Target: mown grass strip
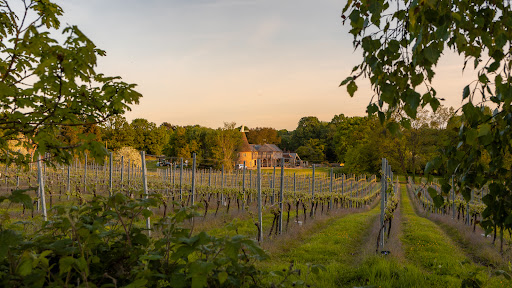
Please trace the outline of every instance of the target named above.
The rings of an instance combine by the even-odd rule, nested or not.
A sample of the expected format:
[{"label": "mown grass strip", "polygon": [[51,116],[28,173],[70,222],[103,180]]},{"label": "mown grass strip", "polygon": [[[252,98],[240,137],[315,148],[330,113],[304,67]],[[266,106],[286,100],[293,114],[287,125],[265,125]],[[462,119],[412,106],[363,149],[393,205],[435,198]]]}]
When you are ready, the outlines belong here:
[{"label": "mown grass strip", "polygon": [[[427,219],[417,216],[413,209],[405,188],[402,184],[401,193],[401,211],[403,219],[402,228],[402,246],[405,251],[406,260],[402,261],[389,256],[373,256],[368,258],[358,267],[352,267],[344,272],[338,283],[340,287],[353,287],[357,286],[374,287],[460,287],[464,280],[468,284],[479,282],[482,287],[510,287],[510,283],[503,277],[494,277],[486,268],[472,263],[457,246],[453,244],[437,225]],[[465,286],[469,287],[479,287],[477,286]]]},{"label": "mown grass strip", "polygon": [[289,243],[288,247],[294,247],[283,253],[277,253],[271,256],[271,260],[262,264],[262,269],[273,270],[287,269],[292,261],[295,267],[305,271],[309,264],[322,264],[327,270],[317,275],[313,275],[310,281],[318,287],[339,287],[339,280],[345,270],[349,269],[356,257],[359,257],[359,249],[368,229],[373,221],[375,221],[379,213],[379,208],[376,207],[371,210],[364,212],[352,214],[336,219],[332,219],[326,222],[325,228],[320,230],[304,240],[299,240],[294,243]]},{"label": "mown grass strip", "polygon": [[436,224],[425,218],[420,217],[415,213],[406,190],[405,185],[402,185],[402,211],[404,219],[402,241],[406,257],[411,263],[420,267],[428,273],[426,279],[431,280],[433,285],[441,285],[444,287],[460,287],[463,281],[473,281],[482,283],[484,287],[510,287],[510,282],[506,281],[503,277],[493,277],[486,268],[475,264],[462,252]]}]

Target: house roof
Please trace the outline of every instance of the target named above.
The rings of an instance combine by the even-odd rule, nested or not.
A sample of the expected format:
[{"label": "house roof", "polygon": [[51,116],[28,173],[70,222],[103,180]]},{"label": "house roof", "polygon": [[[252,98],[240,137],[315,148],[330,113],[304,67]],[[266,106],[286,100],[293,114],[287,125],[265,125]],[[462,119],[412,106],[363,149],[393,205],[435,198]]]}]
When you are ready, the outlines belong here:
[{"label": "house roof", "polygon": [[294,159],[301,160],[298,154],[296,153],[283,153],[283,157],[289,159]]},{"label": "house roof", "polygon": [[255,149],[252,151],[263,152],[282,152],[282,150],[274,144],[263,144],[265,145],[250,144],[253,149]]},{"label": "house roof", "polygon": [[244,132],[242,132],[242,146],[240,150],[240,152],[252,152],[253,150],[251,146],[248,142],[247,138]]}]

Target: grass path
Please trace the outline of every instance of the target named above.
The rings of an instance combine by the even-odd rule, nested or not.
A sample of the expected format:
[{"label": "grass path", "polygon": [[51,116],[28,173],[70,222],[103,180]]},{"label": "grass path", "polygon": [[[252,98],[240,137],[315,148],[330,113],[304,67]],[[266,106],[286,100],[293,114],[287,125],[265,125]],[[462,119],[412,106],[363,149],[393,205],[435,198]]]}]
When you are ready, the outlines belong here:
[{"label": "grass path", "polygon": [[502,276],[495,276],[485,267],[473,263],[457,245],[433,222],[417,215],[412,206],[405,185],[402,185],[400,202],[402,217],[402,228],[399,239],[404,253],[404,258],[373,256],[369,257],[358,267],[352,267],[352,270],[347,271],[340,286],[345,287],[365,286],[370,287],[461,287],[463,281],[469,285],[479,284],[481,286],[466,286],[470,287],[510,287],[511,283]]},{"label": "grass path", "polygon": [[402,194],[401,201],[402,211],[404,218],[402,243],[405,253],[406,259],[412,264],[420,268],[425,273],[425,281],[432,287],[436,286],[443,287],[460,287],[463,281],[467,283],[480,283],[484,287],[509,287],[510,283],[502,277],[498,277],[492,276],[491,272],[485,267],[475,264],[444,232],[440,227],[433,222],[425,218],[418,216],[414,210],[408,193],[404,184],[401,188]]},{"label": "grass path", "polygon": [[293,247],[284,252],[271,255],[271,260],[267,263],[263,263],[262,269],[277,270],[288,268],[292,260],[295,264],[295,267],[305,271],[309,263],[323,265],[326,269],[326,271],[317,276],[313,276],[310,280],[316,287],[340,287],[340,278],[343,278],[344,271],[350,270],[351,265],[361,254],[360,248],[362,247],[361,243],[369,231],[368,227],[376,220],[379,214],[379,206],[365,212],[347,215],[341,218],[336,219],[332,219],[326,223],[326,227],[317,231],[302,241],[298,241],[295,243],[289,243],[289,247]]},{"label": "grass path", "polygon": [[414,207],[417,214],[432,221],[442,229],[459,248],[461,248],[465,255],[473,261],[481,265],[494,268],[508,270],[508,264],[512,259],[512,250],[505,251],[503,255],[500,255],[499,250],[499,242],[495,245],[492,244],[492,238],[483,237],[484,232],[478,225],[475,232],[472,227],[468,226],[461,222],[453,219],[451,216],[431,213],[426,212],[420,208],[418,201],[414,201]]},{"label": "grass path", "polygon": [[428,219],[418,216],[414,210],[404,185],[401,186],[401,216],[394,221],[400,221],[400,228],[396,231],[391,231],[398,234],[389,241],[398,241],[401,253],[400,257],[373,255],[367,251],[370,246],[375,252],[375,246],[365,243],[374,239],[372,229],[378,219],[379,206],[365,212],[349,215],[330,221],[327,226],[299,242],[286,251],[271,255],[271,260],[262,269],[278,270],[288,267],[291,261],[295,262],[296,267],[306,270],[307,263],[322,264],[327,270],[318,275],[310,276],[308,282],[316,287],[460,287],[463,282],[470,284],[479,284],[483,287],[510,287],[510,283],[502,276],[495,276],[489,268],[474,263],[443,231],[438,225]]}]

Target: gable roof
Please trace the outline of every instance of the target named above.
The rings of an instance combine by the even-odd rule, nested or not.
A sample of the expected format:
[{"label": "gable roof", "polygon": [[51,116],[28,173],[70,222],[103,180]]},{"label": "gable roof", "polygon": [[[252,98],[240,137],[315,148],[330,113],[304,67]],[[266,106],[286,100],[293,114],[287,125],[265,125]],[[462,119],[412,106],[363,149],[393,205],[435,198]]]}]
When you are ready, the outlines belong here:
[{"label": "gable roof", "polygon": [[263,144],[265,145],[250,144],[250,145],[253,149],[253,151],[262,152],[282,152],[282,150],[274,144]]}]

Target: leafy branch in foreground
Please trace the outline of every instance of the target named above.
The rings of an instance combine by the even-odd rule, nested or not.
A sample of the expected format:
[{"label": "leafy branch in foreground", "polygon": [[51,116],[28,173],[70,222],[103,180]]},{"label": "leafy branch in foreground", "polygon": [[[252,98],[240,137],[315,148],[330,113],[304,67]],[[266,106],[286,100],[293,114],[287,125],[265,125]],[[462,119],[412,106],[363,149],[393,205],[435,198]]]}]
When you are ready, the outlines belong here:
[{"label": "leafy branch in foreground", "polygon": [[[151,210],[162,204],[161,196],[157,194],[150,195],[148,199],[132,199],[119,193],[108,198],[96,197],[82,206],[57,206],[52,209],[53,214],[38,231],[28,234],[21,233],[23,223],[7,224],[0,221],[0,286],[5,287],[165,287],[259,287],[266,286],[269,279],[276,282],[279,287],[285,287],[294,283],[299,286],[306,285],[305,281],[295,278],[301,272],[291,266],[289,270],[268,272],[257,269],[254,263],[268,259],[268,255],[250,238],[240,235],[219,238],[202,232],[195,235],[184,225],[200,214],[194,211],[197,207],[183,207],[175,210],[171,215],[160,218],[155,224],[150,238],[144,226],[144,218],[152,216]],[[29,197],[21,192],[17,192],[9,197],[0,199],[28,205],[32,203]],[[308,272],[316,274],[320,271],[318,265],[313,265]]]},{"label": "leafy branch in foreground", "polygon": [[446,196],[452,188],[451,179],[453,175],[456,189],[469,201],[471,189],[489,185],[490,193],[483,198],[486,208],[483,213],[484,220],[481,224],[488,234],[499,229],[502,238],[504,230],[512,231],[512,171],[511,167],[512,159],[512,79],[511,75],[512,63],[512,14],[510,1],[478,0],[430,0],[426,1],[392,0],[349,0],[343,10],[343,21],[349,21],[355,49],[362,49],[364,58],[361,64],[354,67],[352,75],[345,79],[340,86],[345,84],[350,95],[354,95],[357,88],[356,79],[362,76],[368,77],[375,93],[374,97],[367,107],[368,114],[377,114],[382,123],[394,115],[407,115],[400,120],[404,127],[410,126],[410,118],[415,119],[418,108],[429,105],[436,112],[442,98],[438,98],[433,82],[436,67],[442,54],[448,50],[463,56],[462,71],[466,70],[468,63],[477,73],[477,78],[461,88],[462,107],[457,137],[441,149],[441,155],[427,164],[425,168],[426,174],[440,170],[446,171],[444,179],[440,182],[442,195]]},{"label": "leafy branch in foreground", "polygon": [[[86,133],[78,133],[79,143],[71,146],[60,137],[63,127],[93,126],[104,121],[114,115],[121,114],[130,109],[128,105],[137,103],[141,95],[133,90],[135,85],[122,82],[119,77],[106,76],[95,71],[98,56],[106,56],[105,51],[101,50],[75,26],[69,26],[61,29],[59,18],[63,13],[60,7],[49,0],[12,1],[4,0],[0,2],[0,108],[0,153],[4,155],[8,154],[9,159],[18,163],[28,163],[32,155],[20,153],[19,150],[33,151],[36,147],[40,153],[50,152],[58,161],[69,161],[71,156],[69,150],[79,148],[82,152],[86,149],[96,156],[100,156],[103,152],[102,146]],[[61,43],[52,36],[61,33],[65,40]],[[8,142],[14,142],[15,147],[9,148]]]}]

